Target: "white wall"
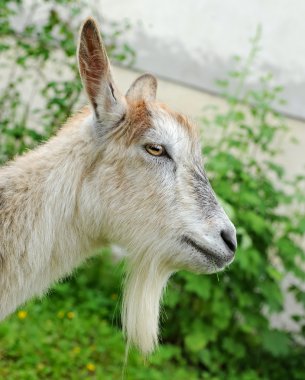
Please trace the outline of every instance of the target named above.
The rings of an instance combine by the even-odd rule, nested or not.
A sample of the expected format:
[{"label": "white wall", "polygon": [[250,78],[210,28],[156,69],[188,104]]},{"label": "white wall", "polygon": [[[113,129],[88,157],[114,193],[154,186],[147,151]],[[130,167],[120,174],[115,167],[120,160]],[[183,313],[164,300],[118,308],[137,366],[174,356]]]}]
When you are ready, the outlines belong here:
[{"label": "white wall", "polygon": [[266,70],[273,72],[277,83],[285,86],[285,97],[288,101],[288,105],[281,107],[281,110],[296,117],[305,118],[305,0],[299,0],[186,0],[99,0],[100,5],[99,10],[106,19],[119,21],[127,18],[132,26],[127,38],[137,53],[137,68],[213,92],[218,91],[213,81],[217,78],[223,78],[233,67],[232,57],[235,55],[246,56],[250,47],[249,39],[254,36],[257,25],[262,24],[261,51],[256,61],[255,68],[256,75],[249,81],[248,85],[258,84],[259,73]]}]

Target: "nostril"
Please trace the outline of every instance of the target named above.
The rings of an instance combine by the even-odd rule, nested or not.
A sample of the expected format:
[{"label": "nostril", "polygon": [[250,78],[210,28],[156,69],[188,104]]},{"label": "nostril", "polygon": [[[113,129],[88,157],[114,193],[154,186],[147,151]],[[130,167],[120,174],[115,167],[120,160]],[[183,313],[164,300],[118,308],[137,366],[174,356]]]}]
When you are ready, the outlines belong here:
[{"label": "nostril", "polygon": [[237,247],[236,234],[232,232],[227,230],[222,230],[220,234],[225,243],[231,251],[235,252]]}]

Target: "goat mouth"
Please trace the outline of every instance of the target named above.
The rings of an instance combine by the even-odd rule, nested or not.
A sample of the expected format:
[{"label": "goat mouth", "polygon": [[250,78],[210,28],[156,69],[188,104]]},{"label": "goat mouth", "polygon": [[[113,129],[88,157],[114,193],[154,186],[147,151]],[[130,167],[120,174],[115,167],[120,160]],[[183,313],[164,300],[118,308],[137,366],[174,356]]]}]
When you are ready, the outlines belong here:
[{"label": "goat mouth", "polygon": [[225,266],[226,262],[226,260],[222,258],[216,256],[215,254],[208,250],[204,248],[190,237],[184,235],[181,239],[182,243],[184,243],[190,246],[194,249],[199,252],[211,262],[215,264],[218,268],[221,268]]}]

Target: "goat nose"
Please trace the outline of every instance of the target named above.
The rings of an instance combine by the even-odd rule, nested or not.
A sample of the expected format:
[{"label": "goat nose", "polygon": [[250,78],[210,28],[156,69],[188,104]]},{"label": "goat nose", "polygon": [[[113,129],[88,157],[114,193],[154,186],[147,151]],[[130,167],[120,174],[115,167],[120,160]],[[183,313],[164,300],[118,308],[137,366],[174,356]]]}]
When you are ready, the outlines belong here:
[{"label": "goat nose", "polygon": [[236,250],[237,246],[237,242],[236,235],[235,231],[234,231],[230,229],[225,229],[227,230],[222,230],[220,234],[225,243],[230,250],[234,253]]}]

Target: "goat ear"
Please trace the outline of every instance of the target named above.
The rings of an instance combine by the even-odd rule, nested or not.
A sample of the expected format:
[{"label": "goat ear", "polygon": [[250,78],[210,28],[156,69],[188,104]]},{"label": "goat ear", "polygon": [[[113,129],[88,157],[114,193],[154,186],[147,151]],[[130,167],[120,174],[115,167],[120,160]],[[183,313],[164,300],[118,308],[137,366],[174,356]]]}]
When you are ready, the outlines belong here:
[{"label": "goat ear", "polygon": [[157,85],[157,81],[155,77],[153,75],[149,74],[145,74],[136,79],[130,87],[126,94],[126,98],[129,100],[139,100],[154,101],[156,98]]},{"label": "goat ear", "polygon": [[80,75],[89,99],[93,107],[98,120],[111,122],[121,118],[126,109],[126,102],[124,98],[120,93],[114,84],[111,72],[109,60],[96,21],[90,17],[85,20],[81,28],[78,49],[78,60]]}]

